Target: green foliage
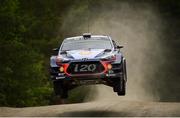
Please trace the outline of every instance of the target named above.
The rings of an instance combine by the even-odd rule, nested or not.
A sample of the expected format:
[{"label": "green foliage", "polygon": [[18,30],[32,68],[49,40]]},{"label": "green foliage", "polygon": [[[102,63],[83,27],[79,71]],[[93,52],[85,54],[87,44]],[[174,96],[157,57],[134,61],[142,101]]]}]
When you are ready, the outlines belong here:
[{"label": "green foliage", "polygon": [[[0,104],[9,106],[10,105],[19,107],[20,106],[29,106],[42,104],[46,101],[42,100],[42,97],[46,97],[46,96],[50,95],[50,91],[46,88],[46,89],[43,87],[48,87],[47,79],[44,73],[44,67],[43,56],[37,53],[30,48],[26,47],[24,44],[17,42],[13,41],[1,47],[0,48],[0,54],[5,56],[0,56],[0,66],[1,64],[0,72],[1,70],[0,77],[0,82],[1,80],[0,87],[0,92],[3,99],[0,100]],[[38,90],[39,94],[36,94]]]},{"label": "green foliage", "polygon": [[49,60],[51,48],[59,44],[61,35],[56,38],[59,31],[59,27],[61,27],[62,14],[74,3],[70,0],[63,1],[57,0],[50,1],[48,0],[32,0],[28,1],[22,0],[0,0],[0,73],[0,106],[8,106],[21,107],[28,106],[47,105],[51,101],[52,89],[49,79],[48,66],[49,68]]},{"label": "green foliage", "polygon": [[[0,3],[0,73],[0,106],[10,106],[19,107],[30,106],[45,105],[49,104],[51,97],[52,92],[52,88],[49,81],[48,68],[50,52],[51,47],[59,42],[55,37],[58,30],[60,24],[58,20],[62,17],[58,14],[58,10],[63,10],[61,6],[60,9],[57,5],[58,1],[53,2],[46,0],[29,1],[17,0],[1,0]],[[61,5],[68,4],[65,2],[61,2],[60,1]]]}]

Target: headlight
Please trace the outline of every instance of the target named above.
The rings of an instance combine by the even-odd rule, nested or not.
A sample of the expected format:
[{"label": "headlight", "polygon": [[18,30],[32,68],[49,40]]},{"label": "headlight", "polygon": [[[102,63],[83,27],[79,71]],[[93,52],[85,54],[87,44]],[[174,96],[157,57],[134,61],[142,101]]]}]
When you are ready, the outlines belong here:
[{"label": "headlight", "polygon": [[57,65],[61,65],[61,64],[63,60],[61,56],[57,56],[56,59],[56,63]]},{"label": "headlight", "polygon": [[67,54],[66,57],[69,58],[73,59],[73,56],[69,54]]},{"label": "headlight", "polygon": [[111,56],[102,57],[102,60],[109,60],[113,61],[116,60],[116,55],[109,55]]}]

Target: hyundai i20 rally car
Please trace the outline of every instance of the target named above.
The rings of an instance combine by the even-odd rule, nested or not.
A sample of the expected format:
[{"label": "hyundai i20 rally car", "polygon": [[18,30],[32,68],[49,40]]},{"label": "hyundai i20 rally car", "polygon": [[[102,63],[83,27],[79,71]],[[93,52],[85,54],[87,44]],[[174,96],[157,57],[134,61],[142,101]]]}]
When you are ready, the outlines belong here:
[{"label": "hyundai i20 rally car", "polygon": [[118,46],[115,41],[110,38],[112,37],[101,35],[92,35],[88,33],[87,35],[87,33],[82,36],[81,36],[66,38],[62,43],[60,47],[52,50],[57,51],[57,55],[55,55],[51,56],[50,61],[50,69],[51,79],[53,80],[54,90],[56,95],[60,95],[62,99],[63,98],[67,98],[68,96],[68,91],[76,87],[81,85],[94,84],[104,84],[113,88],[114,92],[117,92],[118,95],[125,95],[126,91],[126,83],[127,79],[126,68],[126,61],[121,52],[120,53],[120,49],[124,47]]}]

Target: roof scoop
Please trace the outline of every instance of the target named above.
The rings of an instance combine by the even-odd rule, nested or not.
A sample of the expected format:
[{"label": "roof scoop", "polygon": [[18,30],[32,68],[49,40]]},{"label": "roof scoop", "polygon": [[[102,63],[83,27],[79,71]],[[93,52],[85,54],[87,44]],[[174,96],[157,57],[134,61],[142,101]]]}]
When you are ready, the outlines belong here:
[{"label": "roof scoop", "polygon": [[91,38],[91,33],[84,33],[83,36],[84,39]]}]

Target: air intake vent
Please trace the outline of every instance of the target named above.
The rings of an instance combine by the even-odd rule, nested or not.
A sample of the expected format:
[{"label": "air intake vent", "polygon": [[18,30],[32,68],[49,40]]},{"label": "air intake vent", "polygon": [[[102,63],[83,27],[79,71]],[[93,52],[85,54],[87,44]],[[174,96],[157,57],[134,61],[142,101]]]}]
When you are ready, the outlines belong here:
[{"label": "air intake vent", "polygon": [[91,38],[91,33],[84,33],[83,35],[84,39]]},{"label": "air intake vent", "polygon": [[70,63],[69,68],[68,66],[67,72],[70,74],[93,74],[100,73],[104,71],[104,68],[102,64],[98,61],[92,61],[88,62],[88,61],[86,62],[74,62]]}]

